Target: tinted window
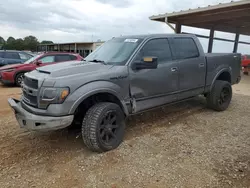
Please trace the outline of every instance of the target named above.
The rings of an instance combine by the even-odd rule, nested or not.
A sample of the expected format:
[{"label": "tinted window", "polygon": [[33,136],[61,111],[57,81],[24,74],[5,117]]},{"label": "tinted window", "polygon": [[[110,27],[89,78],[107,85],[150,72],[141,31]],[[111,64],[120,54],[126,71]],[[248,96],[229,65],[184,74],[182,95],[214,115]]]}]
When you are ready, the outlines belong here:
[{"label": "tinted window", "polygon": [[139,55],[141,59],[143,57],[150,56],[157,57],[158,59],[158,63],[165,63],[167,61],[172,60],[172,57],[170,48],[169,43],[167,39],[153,39],[146,43],[142,50],[141,51]]},{"label": "tinted window", "polygon": [[12,59],[20,59],[19,54],[15,52],[5,52],[5,58]]},{"label": "tinted window", "polygon": [[0,58],[3,58],[4,56],[4,52],[0,52]]},{"label": "tinted window", "polygon": [[179,59],[184,59],[198,57],[199,55],[199,53],[196,45],[193,39],[191,38],[175,38],[174,41],[175,50],[176,58]]},{"label": "tinted window", "polygon": [[71,59],[69,55],[56,55],[56,62],[70,61]]},{"label": "tinted window", "polygon": [[73,60],[77,60],[77,57],[73,55],[70,55],[70,59]]},{"label": "tinted window", "polygon": [[42,57],[42,58],[38,60],[41,61],[43,62],[41,63],[50,63],[55,62],[55,56],[44,56],[46,57]]},{"label": "tinted window", "polygon": [[31,58],[32,56],[29,55],[24,53],[19,53],[20,58],[23,60],[27,60]]}]

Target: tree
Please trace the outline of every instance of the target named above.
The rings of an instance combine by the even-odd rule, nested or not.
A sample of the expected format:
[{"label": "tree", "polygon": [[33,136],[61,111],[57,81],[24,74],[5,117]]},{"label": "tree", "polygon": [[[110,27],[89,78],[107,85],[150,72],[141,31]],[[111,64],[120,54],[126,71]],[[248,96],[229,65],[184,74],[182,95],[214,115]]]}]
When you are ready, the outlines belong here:
[{"label": "tree", "polygon": [[53,42],[51,41],[47,41],[45,40],[40,43],[41,44],[53,44]]},{"label": "tree", "polygon": [[5,44],[5,42],[4,38],[0,36],[0,44]]},{"label": "tree", "polygon": [[4,47],[5,43],[5,42],[4,38],[0,36],[0,49],[2,49]]},{"label": "tree", "polygon": [[15,48],[14,44],[15,42],[15,38],[11,37],[9,37],[6,42],[4,46],[4,49],[14,50]]},{"label": "tree", "polygon": [[[36,51],[37,47],[39,43],[38,39],[34,36],[30,36],[32,35],[28,36],[23,39],[20,38],[16,39],[10,36],[6,42],[1,36],[0,39],[0,49],[13,50],[25,50]],[[42,44],[53,44],[53,41],[49,41],[45,40],[40,43]]]},{"label": "tree", "polygon": [[29,50],[34,51],[36,50],[37,46],[39,43],[37,38],[33,36],[28,36],[24,38],[24,44],[25,50]]},{"label": "tree", "polygon": [[19,38],[20,39],[16,39],[13,43],[14,49],[17,50],[25,50],[24,43],[23,39]]},{"label": "tree", "polygon": [[13,37],[9,37],[7,40],[7,44],[9,44],[15,41],[15,38]]}]

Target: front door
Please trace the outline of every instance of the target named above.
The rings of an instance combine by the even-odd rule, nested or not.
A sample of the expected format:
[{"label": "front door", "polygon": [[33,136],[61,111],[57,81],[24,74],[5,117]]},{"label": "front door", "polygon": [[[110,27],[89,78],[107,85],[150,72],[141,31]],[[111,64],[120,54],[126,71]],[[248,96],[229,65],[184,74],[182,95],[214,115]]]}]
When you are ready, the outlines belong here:
[{"label": "front door", "polygon": [[[156,39],[151,39],[147,41],[138,53],[133,61],[130,65],[129,70],[131,97],[133,98],[135,106],[134,107],[134,113],[138,112],[171,102],[177,99],[176,93],[178,90],[178,62],[172,60],[172,55],[169,44],[168,39],[164,38],[158,38]],[[145,57],[158,57],[158,67],[155,69],[149,69],[135,70],[131,69],[133,62],[137,61],[141,61]]]}]

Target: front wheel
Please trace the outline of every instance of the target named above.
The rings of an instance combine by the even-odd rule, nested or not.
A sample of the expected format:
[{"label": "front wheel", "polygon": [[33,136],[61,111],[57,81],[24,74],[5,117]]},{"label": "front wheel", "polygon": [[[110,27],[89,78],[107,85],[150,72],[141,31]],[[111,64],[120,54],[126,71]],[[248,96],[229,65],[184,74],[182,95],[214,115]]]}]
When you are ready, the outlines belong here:
[{"label": "front wheel", "polygon": [[210,93],[208,93],[207,98],[207,103],[208,107],[217,111],[223,111],[227,109],[231,101],[232,97],[232,88],[230,83],[226,81],[216,80],[214,85]]},{"label": "front wheel", "polygon": [[83,120],[82,127],[82,134],[83,140],[86,146],[93,151],[100,152],[105,152],[116,148],[120,145],[123,140],[125,129],[125,121],[123,112],[117,104],[113,103],[105,102],[101,102],[103,103],[98,103],[91,107],[87,112]]},{"label": "front wheel", "polygon": [[24,77],[24,73],[20,73],[16,75],[15,82],[16,86],[20,87],[22,83]]}]

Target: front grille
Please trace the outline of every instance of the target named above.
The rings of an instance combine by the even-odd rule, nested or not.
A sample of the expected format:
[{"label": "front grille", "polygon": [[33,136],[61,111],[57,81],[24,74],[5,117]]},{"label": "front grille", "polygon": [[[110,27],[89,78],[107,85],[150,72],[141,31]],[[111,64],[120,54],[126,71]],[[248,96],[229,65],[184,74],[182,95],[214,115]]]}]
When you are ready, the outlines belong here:
[{"label": "front grille", "polygon": [[27,104],[32,106],[37,107],[37,97],[35,96],[30,95],[25,92],[27,91],[23,91],[23,101]]},{"label": "front grille", "polygon": [[25,76],[24,79],[24,84],[29,87],[34,89],[38,89],[38,80],[30,78],[29,78]]}]

